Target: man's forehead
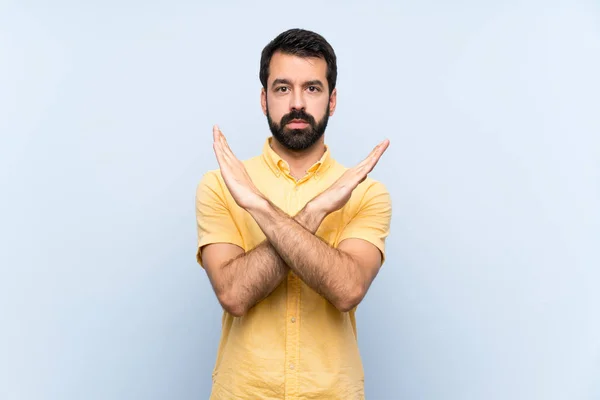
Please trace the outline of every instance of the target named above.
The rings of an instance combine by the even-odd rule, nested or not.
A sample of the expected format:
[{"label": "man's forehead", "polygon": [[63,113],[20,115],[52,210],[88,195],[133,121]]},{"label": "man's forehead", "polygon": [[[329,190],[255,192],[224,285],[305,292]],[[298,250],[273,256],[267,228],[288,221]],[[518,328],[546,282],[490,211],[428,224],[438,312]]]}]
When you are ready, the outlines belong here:
[{"label": "man's forehead", "polygon": [[327,64],[324,59],[316,57],[301,57],[280,52],[276,52],[272,57],[269,68],[269,80],[282,79],[286,79],[291,81],[323,79],[326,76]]}]

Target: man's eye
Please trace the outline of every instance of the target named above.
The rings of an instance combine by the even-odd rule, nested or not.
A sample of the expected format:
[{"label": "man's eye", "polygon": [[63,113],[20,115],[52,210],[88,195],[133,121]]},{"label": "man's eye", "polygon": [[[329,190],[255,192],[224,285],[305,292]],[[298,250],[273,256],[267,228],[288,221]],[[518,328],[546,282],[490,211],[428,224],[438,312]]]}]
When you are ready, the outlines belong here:
[{"label": "man's eye", "polygon": [[315,86],[309,86],[308,88],[310,92],[318,92],[319,90],[319,88]]},{"label": "man's eye", "polygon": [[288,89],[287,87],[280,87],[276,89],[276,91],[285,93],[286,91],[287,93]]}]

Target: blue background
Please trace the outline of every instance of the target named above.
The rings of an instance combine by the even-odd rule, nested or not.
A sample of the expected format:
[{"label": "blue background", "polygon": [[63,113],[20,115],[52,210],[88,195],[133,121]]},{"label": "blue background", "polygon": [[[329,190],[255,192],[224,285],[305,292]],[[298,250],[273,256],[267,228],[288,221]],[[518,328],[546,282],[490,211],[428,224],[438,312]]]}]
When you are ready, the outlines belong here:
[{"label": "blue background", "polygon": [[207,399],[219,336],[221,310],[203,270],[195,262],[194,190],[203,173],[217,166],[212,150],[211,126],[218,122],[239,158],[256,156],[269,132],[260,108],[259,58],[262,48],[281,31],[297,26],[321,32],[336,49],[339,65],[338,108],[325,135],[336,159],[349,167],[360,161],[376,143],[388,136],[392,144],[371,176],[384,182],[393,196],[394,213],[386,263],[357,313],[360,349],[365,364],[367,399],[600,400],[600,4],[596,1],[524,1],[276,2],[108,1],[3,1],[0,7],[0,396],[4,400],[37,399]]}]

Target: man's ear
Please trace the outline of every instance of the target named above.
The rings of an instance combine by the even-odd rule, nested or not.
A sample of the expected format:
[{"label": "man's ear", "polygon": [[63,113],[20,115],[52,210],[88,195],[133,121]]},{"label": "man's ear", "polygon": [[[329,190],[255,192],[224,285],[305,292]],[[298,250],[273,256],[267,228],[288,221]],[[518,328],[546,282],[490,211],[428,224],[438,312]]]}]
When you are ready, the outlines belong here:
[{"label": "man's ear", "polygon": [[329,99],[329,105],[330,111],[329,116],[333,116],[334,113],[336,108],[337,100],[337,88],[335,88],[332,92]]},{"label": "man's ear", "polygon": [[263,112],[263,113],[266,117],[267,113],[267,105],[266,92],[264,88],[262,88],[261,91],[261,105]]}]

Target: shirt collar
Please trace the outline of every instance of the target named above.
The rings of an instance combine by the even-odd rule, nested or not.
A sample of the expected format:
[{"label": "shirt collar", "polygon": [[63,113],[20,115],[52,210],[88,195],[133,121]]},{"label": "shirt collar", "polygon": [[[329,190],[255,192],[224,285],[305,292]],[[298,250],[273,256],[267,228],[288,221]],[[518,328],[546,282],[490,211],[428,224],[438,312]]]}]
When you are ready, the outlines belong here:
[{"label": "shirt collar", "polygon": [[[290,171],[288,163],[284,160],[272,149],[271,144],[273,137],[266,138],[263,148],[263,158],[271,170],[278,176],[282,173],[289,173]],[[322,157],[307,170],[307,174],[321,174],[331,166],[332,160],[329,147],[325,144],[325,151]]]}]

